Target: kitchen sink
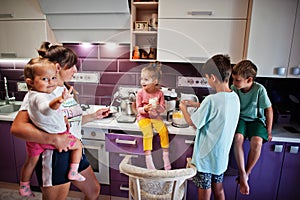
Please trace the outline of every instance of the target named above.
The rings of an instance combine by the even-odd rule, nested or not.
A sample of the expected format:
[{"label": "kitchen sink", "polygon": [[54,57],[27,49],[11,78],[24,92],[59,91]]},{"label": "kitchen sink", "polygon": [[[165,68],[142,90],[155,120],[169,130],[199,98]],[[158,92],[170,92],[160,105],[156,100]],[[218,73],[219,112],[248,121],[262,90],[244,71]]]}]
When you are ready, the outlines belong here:
[{"label": "kitchen sink", "polygon": [[11,104],[1,105],[0,103],[0,114],[7,113],[5,114],[10,113],[18,111],[21,105],[19,104]]}]

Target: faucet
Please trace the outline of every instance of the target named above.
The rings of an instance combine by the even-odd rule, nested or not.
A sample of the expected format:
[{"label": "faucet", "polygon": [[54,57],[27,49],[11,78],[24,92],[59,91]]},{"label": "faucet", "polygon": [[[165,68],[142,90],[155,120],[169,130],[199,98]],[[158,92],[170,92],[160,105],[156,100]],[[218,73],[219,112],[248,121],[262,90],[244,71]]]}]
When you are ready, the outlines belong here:
[{"label": "faucet", "polygon": [[14,97],[9,97],[8,90],[7,78],[5,77],[4,76],[4,80],[5,94],[5,100],[6,104],[9,104],[9,102],[14,101],[15,101],[15,97],[13,96]]}]

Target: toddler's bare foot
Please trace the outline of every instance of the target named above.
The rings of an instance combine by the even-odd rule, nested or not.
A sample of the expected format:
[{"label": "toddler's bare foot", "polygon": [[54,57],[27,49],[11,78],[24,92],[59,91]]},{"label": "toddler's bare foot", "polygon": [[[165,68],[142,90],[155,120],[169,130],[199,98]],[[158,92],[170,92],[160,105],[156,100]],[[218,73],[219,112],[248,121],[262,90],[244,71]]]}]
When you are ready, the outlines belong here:
[{"label": "toddler's bare foot", "polygon": [[247,175],[243,175],[239,177],[240,191],[240,193],[245,195],[249,195],[250,191],[249,193],[250,189],[248,183],[248,177]]}]

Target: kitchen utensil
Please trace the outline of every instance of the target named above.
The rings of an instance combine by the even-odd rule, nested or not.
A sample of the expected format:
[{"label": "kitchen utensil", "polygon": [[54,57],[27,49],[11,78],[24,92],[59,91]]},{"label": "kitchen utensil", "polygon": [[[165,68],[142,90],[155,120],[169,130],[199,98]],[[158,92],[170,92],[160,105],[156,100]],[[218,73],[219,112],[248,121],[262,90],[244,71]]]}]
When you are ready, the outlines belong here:
[{"label": "kitchen utensil", "polygon": [[109,110],[113,104],[115,100],[119,95],[119,94],[118,90],[117,92],[114,93],[116,94],[114,94],[110,104],[109,106]]}]

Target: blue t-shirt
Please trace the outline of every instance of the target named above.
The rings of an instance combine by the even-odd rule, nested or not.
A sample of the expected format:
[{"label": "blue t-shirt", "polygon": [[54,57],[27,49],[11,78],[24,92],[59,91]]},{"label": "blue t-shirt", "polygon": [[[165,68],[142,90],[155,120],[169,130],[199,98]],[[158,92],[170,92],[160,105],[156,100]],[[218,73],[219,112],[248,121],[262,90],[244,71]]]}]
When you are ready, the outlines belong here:
[{"label": "blue t-shirt", "polygon": [[239,98],[235,92],[218,92],[218,93],[207,96],[202,102],[198,110],[193,113],[191,117],[192,120],[197,129],[192,160],[192,162],[196,167],[199,172],[208,173],[219,175],[225,172],[227,168],[229,157],[229,152],[231,147],[239,117],[240,107]]}]

